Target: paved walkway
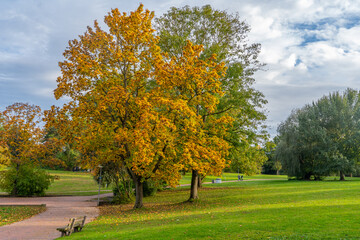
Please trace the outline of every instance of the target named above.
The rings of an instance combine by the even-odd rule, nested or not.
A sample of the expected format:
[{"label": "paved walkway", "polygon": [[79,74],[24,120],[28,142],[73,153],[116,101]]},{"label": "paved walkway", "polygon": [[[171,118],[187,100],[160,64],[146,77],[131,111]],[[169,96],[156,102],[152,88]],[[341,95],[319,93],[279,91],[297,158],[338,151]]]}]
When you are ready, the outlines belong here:
[{"label": "paved walkway", "polygon": [[[40,214],[34,216],[29,219],[0,227],[0,240],[51,240],[60,237],[61,233],[55,229],[58,227],[65,226],[68,222],[70,218],[83,215],[87,215],[86,223],[87,223],[95,219],[99,214],[98,208],[96,208],[97,204],[97,196],[76,196],[54,197],[42,197],[20,198],[0,197],[0,205],[33,205],[46,204],[47,210]],[[111,193],[99,195],[102,197],[113,195]]]}]

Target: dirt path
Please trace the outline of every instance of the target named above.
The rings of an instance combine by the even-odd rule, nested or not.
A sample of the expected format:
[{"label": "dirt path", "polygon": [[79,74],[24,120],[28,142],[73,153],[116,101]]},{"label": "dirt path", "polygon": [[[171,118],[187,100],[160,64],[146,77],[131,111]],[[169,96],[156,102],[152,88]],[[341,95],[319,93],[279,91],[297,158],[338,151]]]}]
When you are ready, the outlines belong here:
[{"label": "dirt path", "polygon": [[[55,197],[46,197],[20,198],[0,197],[0,205],[33,205],[46,204],[47,210],[44,212],[29,219],[0,227],[0,239],[3,240],[48,240],[57,238],[61,236],[60,232],[56,230],[57,227],[61,227],[67,224],[69,220],[69,218],[83,215],[87,216],[86,222],[88,223],[96,218],[99,213],[97,206],[97,195],[95,196],[77,196]],[[113,195],[111,193],[99,195],[102,197]]]}]

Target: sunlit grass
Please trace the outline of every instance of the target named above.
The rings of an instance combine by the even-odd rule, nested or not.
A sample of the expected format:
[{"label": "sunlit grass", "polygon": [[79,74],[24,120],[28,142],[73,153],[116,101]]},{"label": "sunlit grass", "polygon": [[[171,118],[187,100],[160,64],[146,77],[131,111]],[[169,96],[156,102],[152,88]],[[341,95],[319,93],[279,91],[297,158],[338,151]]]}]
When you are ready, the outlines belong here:
[{"label": "sunlit grass", "polygon": [[[243,174],[233,173],[224,173],[220,176],[206,176],[206,179],[205,177],[204,182],[212,182],[212,180],[219,178],[223,181],[233,181],[238,180],[238,175],[242,175],[244,180],[263,179],[287,179],[287,176],[285,175],[270,175],[262,174],[250,176],[247,176]],[[190,184],[191,182],[191,173],[185,173],[187,174],[183,175],[181,181],[180,179],[180,184]]]},{"label": "sunlit grass", "polygon": [[0,206],[0,226],[6,225],[9,224],[29,218],[46,210],[46,206]]},{"label": "sunlit grass", "polygon": [[[46,191],[46,195],[76,195],[80,196],[85,195],[96,195],[98,192],[98,186],[97,182],[93,179],[93,175],[89,172],[78,172],[66,171],[52,170],[48,170],[51,176],[56,176],[57,178],[50,186]],[[111,192],[111,187],[107,188],[101,187],[101,193],[106,193]],[[0,189],[0,193],[4,191]],[[2,195],[6,195],[6,193],[2,193]]]},{"label": "sunlit grass", "polygon": [[[54,176],[58,176],[58,180],[56,180],[52,183],[50,187],[46,192],[47,195],[93,195],[97,194],[98,190],[98,185],[94,179],[91,173],[87,172],[79,172],[61,171],[49,170],[49,173]],[[109,192],[112,188],[101,188],[101,193]]]},{"label": "sunlit grass", "polygon": [[87,225],[82,232],[71,235],[70,239],[269,239],[357,239],[360,235],[360,183],[359,178],[352,178],[353,181],[303,181],[272,180],[268,181],[248,181],[205,185],[200,192],[200,200],[192,204],[183,202],[189,197],[189,189],[184,187],[161,192],[153,197],[145,198],[145,209],[132,210],[132,205],[110,206],[100,207],[102,215],[95,221]]}]

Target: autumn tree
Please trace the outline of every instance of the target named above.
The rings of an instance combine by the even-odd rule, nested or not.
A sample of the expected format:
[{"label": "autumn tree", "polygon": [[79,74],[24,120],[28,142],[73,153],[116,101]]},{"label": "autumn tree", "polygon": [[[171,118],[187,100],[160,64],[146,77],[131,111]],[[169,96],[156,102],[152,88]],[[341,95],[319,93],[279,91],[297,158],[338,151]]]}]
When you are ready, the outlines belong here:
[{"label": "autumn tree", "polygon": [[281,160],[284,169],[290,177],[295,177],[299,179],[320,179],[333,173],[340,173],[340,180],[345,180],[344,175],[354,172],[360,158],[359,152],[359,146],[360,136],[359,132],[360,126],[359,124],[360,112],[359,92],[348,88],[343,94],[336,92],[324,97],[310,105],[307,105],[301,109],[295,111],[289,116],[287,120],[280,125],[278,129],[280,140],[276,149],[276,157]]},{"label": "autumn tree", "polygon": [[[185,57],[180,59],[168,57],[162,54],[151,25],[154,14],[141,6],[131,14],[120,13],[118,9],[113,9],[105,18],[105,24],[109,27],[107,31],[101,29],[96,20],[93,28],[88,27],[87,31],[77,39],[70,41],[69,46],[64,53],[65,61],[59,63],[63,75],[57,79],[58,85],[54,93],[57,99],[66,96],[72,99],[61,108],[53,107],[47,114],[47,125],[56,127],[65,141],[74,143],[80,152],[83,165],[94,169],[100,164],[109,166],[112,161],[121,168],[125,168],[135,185],[136,197],[134,208],[142,208],[143,182],[148,179],[163,180],[174,186],[180,178],[179,171],[184,167],[182,155],[186,157],[186,150],[192,147],[190,143],[192,138],[199,138],[197,131],[202,120],[187,101],[206,101],[206,95],[190,98],[177,93],[180,91],[191,91],[199,85],[206,84],[210,85],[221,76],[224,66],[214,62],[214,57],[204,60],[198,58],[201,47],[189,43],[184,47]],[[187,63],[186,68],[181,68],[180,63]],[[185,81],[190,77],[194,80],[190,83]]]},{"label": "autumn tree", "polygon": [[198,198],[198,180],[200,174],[204,176],[207,174],[220,175],[226,164],[226,158],[230,146],[224,138],[228,135],[227,131],[234,119],[226,114],[217,117],[215,113],[219,99],[223,94],[222,82],[219,80],[224,76],[225,70],[223,62],[217,65],[215,55],[210,56],[211,61],[202,60],[200,56],[203,50],[203,46],[193,46],[188,40],[181,56],[173,56],[172,61],[173,61],[172,68],[168,67],[167,70],[171,77],[177,80],[171,93],[171,97],[179,99],[183,102],[190,113],[183,116],[176,116],[174,119],[178,134],[177,150],[181,155],[180,162],[184,169],[192,171],[192,181],[189,201],[193,201]]},{"label": "autumn tree", "polygon": [[[0,145],[0,170],[1,170],[5,167],[10,164],[9,157],[7,155],[8,150],[7,147]],[[3,145],[5,145],[4,143]]]},{"label": "autumn tree", "polygon": [[[0,170],[2,170],[2,169],[10,164],[10,160],[8,154],[8,150],[6,146],[5,145],[4,139],[1,139],[0,137]],[[2,116],[0,112],[0,131],[1,133],[4,129],[1,124],[1,120]]]},{"label": "autumn tree", "polygon": [[[33,170],[33,166],[38,164],[39,152],[41,145],[42,130],[39,124],[42,119],[42,113],[40,107],[24,103],[16,103],[9,106],[1,113],[0,124],[2,127],[0,130],[0,140],[2,147],[6,149],[6,156],[8,157],[9,161],[10,170],[6,172],[6,178],[5,188],[13,195],[22,195],[43,194],[45,189],[50,185],[50,178],[46,173],[39,170]],[[43,180],[39,182],[35,179],[30,180],[28,177],[32,177],[37,176]]]},{"label": "autumn tree", "polygon": [[[263,66],[258,60],[258,55],[260,51],[260,44],[249,44],[247,37],[251,27],[243,21],[240,21],[238,14],[228,14],[227,12],[212,9],[210,5],[206,5],[200,8],[186,6],[182,8],[172,8],[165,14],[156,20],[156,26],[160,39],[159,44],[163,51],[167,52],[170,56],[174,56],[178,57],[183,55],[183,48],[188,40],[196,44],[204,45],[204,49],[200,54],[200,59],[204,59],[216,54],[218,62],[225,62],[227,69],[226,74],[220,79],[223,95],[217,95],[218,101],[213,112],[199,111],[205,122],[209,120],[209,116],[221,119],[224,115],[230,116],[235,120],[232,124],[227,126],[227,136],[222,138],[227,140],[231,147],[230,152],[227,158],[233,162],[234,167],[241,166],[241,170],[246,173],[251,174],[260,171],[262,164],[267,159],[263,151],[258,151],[262,140],[266,139],[267,135],[260,127],[265,119],[265,116],[261,109],[266,102],[262,93],[252,87],[254,81],[253,74]],[[212,124],[209,122],[204,124],[208,126]]]},{"label": "autumn tree", "polygon": [[42,114],[40,107],[24,103],[16,103],[9,106],[1,113],[0,124],[2,126],[0,129],[0,138],[4,148],[6,148],[11,159],[11,163],[17,167],[26,162],[34,160],[37,152],[42,134],[42,130],[39,126]]}]

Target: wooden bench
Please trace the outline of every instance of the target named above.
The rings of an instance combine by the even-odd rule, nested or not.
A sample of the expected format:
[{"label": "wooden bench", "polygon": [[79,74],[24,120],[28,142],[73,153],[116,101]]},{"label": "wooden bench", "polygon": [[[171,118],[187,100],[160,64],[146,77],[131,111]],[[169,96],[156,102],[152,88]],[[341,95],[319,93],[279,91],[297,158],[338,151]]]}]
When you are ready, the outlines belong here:
[{"label": "wooden bench", "polygon": [[72,234],[70,233],[77,232],[81,231],[84,226],[86,218],[86,216],[81,216],[83,217],[70,218],[69,222],[66,226],[58,228],[56,229],[61,232],[61,237],[66,236],[68,236]]}]

